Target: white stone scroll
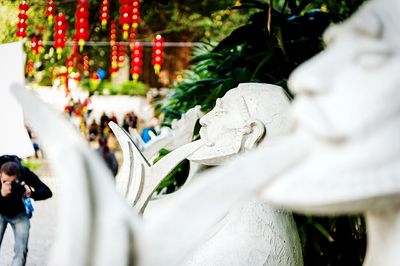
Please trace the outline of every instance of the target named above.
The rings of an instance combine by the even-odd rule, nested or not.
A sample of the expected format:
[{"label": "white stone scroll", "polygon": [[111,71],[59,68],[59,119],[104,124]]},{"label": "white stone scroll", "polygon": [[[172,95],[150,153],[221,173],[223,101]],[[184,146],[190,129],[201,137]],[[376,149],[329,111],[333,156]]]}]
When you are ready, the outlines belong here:
[{"label": "white stone scroll", "polygon": [[180,119],[175,119],[172,121],[171,128],[167,127],[162,127],[160,135],[156,135],[150,131],[151,138],[146,144],[143,140],[137,130],[133,128],[129,128],[129,132],[130,136],[135,144],[142,152],[145,157],[149,160],[158,154],[159,150],[163,148],[169,150],[173,150],[179,147],[192,141],[193,139],[193,132],[197,121],[203,114],[200,110],[200,106],[195,106],[182,115]]},{"label": "white stone scroll", "polygon": [[140,150],[138,146],[134,143],[129,134],[116,124],[110,121],[109,125],[121,146],[124,159],[116,179],[116,184],[118,192],[125,198],[129,205],[134,206],[141,212],[143,212],[153,193],[161,182],[174,168],[178,164],[194,151],[200,147],[201,141],[194,142],[177,150],[173,153],[168,154],[156,163],[152,164],[150,163]]},{"label": "white stone scroll", "polygon": [[[120,169],[116,177],[116,188],[131,206],[138,206],[137,201],[147,202],[158,185],[167,174],[182,160],[191,152],[200,144],[191,145],[192,148],[185,148],[175,153],[173,160],[169,155],[166,160],[164,158],[162,161],[166,161],[169,166],[163,166],[164,170],[160,170],[161,161],[155,166],[152,166],[151,159],[162,148],[173,150],[180,146],[192,142],[194,126],[201,115],[199,106],[191,109],[178,120],[174,120],[172,128],[169,134],[153,142],[148,146],[138,143],[137,138],[141,138],[137,134],[133,136],[113,122],[108,123],[114,133],[120,145],[123,152],[123,161]],[[146,195],[142,193],[145,180],[145,172],[147,175],[147,190],[149,190]],[[149,189],[149,179],[158,180],[151,183],[152,189]],[[141,147],[145,147],[143,153]],[[150,178],[150,170],[152,173]]]},{"label": "white stone scroll", "polygon": [[25,83],[24,72],[24,54],[21,42],[14,42],[16,43],[0,44],[0,126],[0,155],[16,155],[22,158],[32,156],[34,153],[33,147],[24,124],[24,120],[22,110],[20,106],[15,99],[14,95],[11,94],[11,84],[17,84],[23,87]]}]

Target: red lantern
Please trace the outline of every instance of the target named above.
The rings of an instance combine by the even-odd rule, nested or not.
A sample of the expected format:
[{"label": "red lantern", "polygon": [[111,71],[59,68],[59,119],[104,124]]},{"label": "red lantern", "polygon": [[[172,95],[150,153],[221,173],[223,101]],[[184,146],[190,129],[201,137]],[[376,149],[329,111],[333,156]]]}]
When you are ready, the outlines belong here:
[{"label": "red lantern", "polygon": [[27,18],[28,20],[27,12],[29,8],[28,4],[24,1],[19,5],[19,10],[17,27],[16,36],[21,39],[24,38],[26,38],[27,34],[26,32],[27,24]]},{"label": "red lantern", "polygon": [[32,52],[36,55],[40,54],[39,53],[39,49],[38,38],[36,35],[33,35],[30,42],[30,48]]},{"label": "red lantern", "polygon": [[109,18],[109,0],[103,0],[100,6],[100,18],[101,24],[103,29],[105,29]]},{"label": "red lantern", "polygon": [[56,48],[57,58],[61,60],[61,57],[62,51],[65,46],[66,40],[66,35],[68,28],[68,23],[66,19],[66,17],[63,13],[59,13],[55,18],[55,22],[54,29],[55,32],[53,36],[54,38],[54,47]]},{"label": "red lantern", "polygon": [[34,62],[32,60],[28,60],[27,63],[27,71],[29,76],[32,76],[35,69],[34,68]]},{"label": "red lantern", "polygon": [[117,26],[115,21],[113,20],[112,19],[110,26],[110,44],[111,46],[115,45],[117,38]]},{"label": "red lantern", "polygon": [[75,58],[72,56],[68,57],[66,59],[66,66],[69,74],[70,73],[73,71],[74,67],[75,63],[74,65]]},{"label": "red lantern", "polygon": [[97,72],[95,72],[90,75],[90,79],[99,80],[100,78]]},{"label": "red lantern", "polygon": [[19,6],[20,13],[26,13],[28,11],[29,7],[29,6],[24,0]]},{"label": "red lantern", "polygon": [[125,51],[126,53],[125,45],[121,44],[117,47],[119,48],[118,51],[118,66],[121,67],[123,66],[125,59]]},{"label": "red lantern", "polygon": [[130,25],[132,22],[132,8],[131,3],[132,5],[132,0],[119,0],[120,4],[119,12],[120,14],[119,18],[119,22],[122,27],[123,38],[125,41],[128,37],[128,34],[130,26]]},{"label": "red lantern", "polygon": [[86,40],[89,39],[89,1],[87,0],[79,0],[78,2],[77,9],[75,15],[76,15],[75,28],[75,36],[74,36],[78,41],[78,43],[80,47],[80,51],[82,51]]},{"label": "red lantern", "polygon": [[163,64],[163,56],[164,42],[164,38],[160,35],[158,35],[154,38],[153,43],[152,63],[154,67],[154,69],[156,74],[159,74],[161,67]]},{"label": "red lantern", "polygon": [[41,54],[45,51],[45,48],[44,47],[42,38],[39,36],[38,37],[38,43],[37,41],[38,45],[38,53]]},{"label": "red lantern", "polygon": [[136,28],[132,27],[131,27],[129,35],[129,45],[131,50],[133,50],[134,46],[134,43],[136,39]]},{"label": "red lantern", "polygon": [[141,19],[140,14],[140,1],[138,0],[133,0],[132,7],[132,26],[133,28],[137,28],[139,24]]},{"label": "red lantern", "polygon": [[47,0],[46,6],[46,10],[45,15],[47,16],[49,24],[52,25],[54,16],[55,16],[56,12],[55,7],[54,0]]},{"label": "red lantern", "polygon": [[119,67],[118,66],[118,45],[115,45],[111,47],[111,65],[110,70],[111,74],[118,71]]},{"label": "red lantern", "polygon": [[133,45],[133,47],[131,55],[131,67],[130,72],[134,81],[137,81],[142,71],[143,60],[142,62],[143,53],[142,52],[143,48],[139,42],[135,42]]},{"label": "red lantern", "polygon": [[110,57],[111,61],[110,72],[112,74],[118,71],[119,67],[118,69],[118,45],[116,44],[117,36],[117,25],[115,21],[113,19],[110,24],[110,42],[111,50]]},{"label": "red lantern", "polygon": [[89,58],[88,54],[85,54],[83,57],[83,72],[84,76],[87,76],[85,77],[89,76],[89,66],[90,68],[89,62]]},{"label": "red lantern", "polygon": [[71,55],[74,59],[75,61],[79,55],[79,49],[78,42],[74,37],[72,45],[72,55]]}]

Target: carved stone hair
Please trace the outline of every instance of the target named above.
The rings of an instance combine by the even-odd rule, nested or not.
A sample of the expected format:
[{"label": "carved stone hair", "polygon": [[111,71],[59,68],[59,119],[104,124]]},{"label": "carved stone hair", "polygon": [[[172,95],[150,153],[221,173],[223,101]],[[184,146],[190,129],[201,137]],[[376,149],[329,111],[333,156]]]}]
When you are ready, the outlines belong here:
[{"label": "carved stone hair", "polygon": [[282,88],[278,86],[270,84],[252,83],[241,83],[238,87],[227,92],[224,97],[228,97],[233,94],[240,95],[238,106],[244,122],[249,122],[256,119],[260,121],[266,128],[268,135],[282,135],[282,130],[287,131],[291,128],[292,122],[290,118],[289,111],[290,103]]}]

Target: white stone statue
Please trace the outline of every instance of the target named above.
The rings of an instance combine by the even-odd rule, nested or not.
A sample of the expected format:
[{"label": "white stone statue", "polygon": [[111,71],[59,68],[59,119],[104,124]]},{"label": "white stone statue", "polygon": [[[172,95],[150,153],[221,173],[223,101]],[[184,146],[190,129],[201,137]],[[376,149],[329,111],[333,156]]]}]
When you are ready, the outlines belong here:
[{"label": "white stone statue", "polygon": [[208,113],[200,119],[201,128],[200,131],[200,136],[205,145],[188,157],[189,160],[208,165],[218,165],[236,155],[251,150],[260,142],[285,135],[293,125],[289,113],[289,102],[281,87],[269,84],[247,83],[241,83],[238,87],[227,92],[222,99],[217,99],[215,107]]},{"label": "white stone statue", "polygon": [[22,158],[25,158],[34,155],[34,150],[27,131],[24,125],[24,119],[21,107],[13,96],[10,91],[10,87],[12,83],[24,85],[24,57],[22,43],[18,42],[13,43],[3,44],[0,45],[0,80],[1,84],[0,89],[0,122],[2,130],[0,130],[0,155],[16,155]]},{"label": "white stone statue", "polygon": [[[400,165],[400,143],[397,139],[400,131],[400,84],[398,74],[400,69],[399,30],[400,0],[372,0],[364,5],[352,18],[340,25],[330,27],[325,34],[326,49],[294,71],[289,80],[289,87],[297,94],[292,110],[295,128],[289,136],[239,158],[203,175],[174,198],[173,203],[166,207],[160,217],[174,217],[179,222],[180,233],[191,239],[201,238],[196,230],[202,230],[216,221],[215,217],[224,213],[228,207],[242,199],[244,195],[257,193],[262,199],[275,205],[309,214],[365,214],[367,226],[368,246],[364,265],[397,265],[400,258],[398,244],[400,237],[399,183]],[[190,221],[201,217],[207,217],[201,223],[184,226]],[[197,214],[193,207],[203,210],[201,215]],[[224,200],[220,202],[222,188]],[[165,225],[167,229],[173,225]],[[167,232],[166,238],[171,237]]]},{"label": "white stone statue", "polygon": [[[400,70],[400,0],[374,0],[364,5],[352,18],[341,25],[331,27],[323,36],[328,47],[323,53],[310,60],[293,73],[289,82],[290,88],[298,94],[294,107],[294,112],[301,127],[312,139],[315,143],[309,151],[307,157],[300,164],[281,175],[264,190],[262,195],[266,200],[296,211],[319,214],[345,214],[364,213],[367,227],[367,254],[363,265],[398,265],[400,260],[399,246],[400,238],[400,150],[399,134],[400,130],[400,79],[398,74]],[[285,196],[281,195],[284,190]]]},{"label": "white stone statue", "polygon": [[[218,99],[215,108],[199,120],[202,127],[200,131],[201,140],[184,146],[168,154],[169,158],[163,158],[165,164],[170,163],[169,170],[173,169],[182,159],[176,160],[176,155],[182,155],[181,150],[190,148],[197,143],[201,143],[200,148],[192,149],[188,159],[206,164],[219,164],[240,153],[252,149],[259,143],[265,143],[288,132],[292,124],[288,113],[289,103],[281,87],[265,84],[245,83],[229,91],[222,99]],[[231,211],[211,231],[204,242],[184,261],[183,265],[302,265],[301,249],[296,228],[291,214],[272,208],[254,199],[244,201]],[[151,220],[174,197],[175,193],[156,200],[150,201],[144,213],[145,222]],[[147,185],[143,183],[143,189],[152,192],[156,189],[155,184],[159,184],[166,174],[158,175],[160,171],[154,171],[149,175],[145,174],[142,180],[148,180]],[[115,125],[110,125],[120,141],[124,139],[129,142],[129,139],[121,135]],[[142,193],[137,202],[148,201],[151,195]],[[137,162],[142,156],[133,153],[133,165]],[[134,165],[133,170],[141,169],[141,166]],[[138,207],[142,212],[146,206],[141,205]],[[132,144],[122,143],[123,147]],[[158,180],[153,183],[149,180]],[[125,152],[130,150],[122,148]],[[141,201],[142,196],[147,197]],[[146,186],[153,185],[150,189]]]},{"label": "white stone statue", "polygon": [[[261,146],[287,134],[293,126],[289,111],[289,102],[281,87],[269,84],[243,83],[228,92],[221,99],[217,99],[215,107],[208,113],[200,119],[200,137],[205,144],[187,157],[191,161],[208,165],[219,165],[240,154],[254,149],[257,145]],[[300,242],[295,223],[291,214],[285,211],[273,208],[256,199],[245,200],[230,210],[206,241],[186,259],[183,265],[303,265]]]}]

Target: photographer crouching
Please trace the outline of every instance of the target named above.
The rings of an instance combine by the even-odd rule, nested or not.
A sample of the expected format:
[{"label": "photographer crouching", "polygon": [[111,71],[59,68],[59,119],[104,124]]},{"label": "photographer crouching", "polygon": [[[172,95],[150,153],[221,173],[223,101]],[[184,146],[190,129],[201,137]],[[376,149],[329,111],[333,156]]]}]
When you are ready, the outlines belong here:
[{"label": "photographer crouching", "polygon": [[0,248],[7,225],[10,224],[13,231],[15,240],[14,249],[15,254],[11,266],[21,266],[25,265],[27,256],[30,225],[30,219],[33,209],[30,203],[30,198],[37,200],[43,200],[51,197],[53,192],[31,171],[26,167],[22,166],[18,157],[5,155],[0,157],[0,244]]}]

